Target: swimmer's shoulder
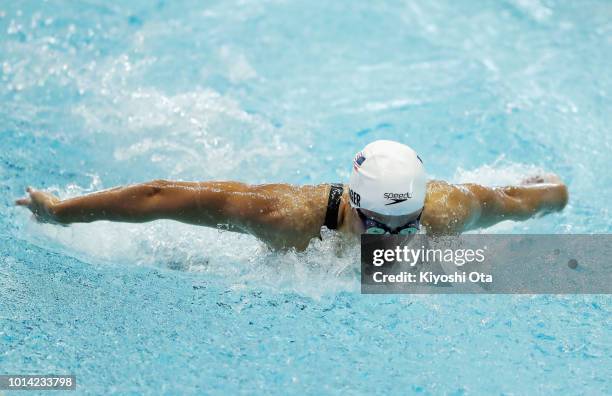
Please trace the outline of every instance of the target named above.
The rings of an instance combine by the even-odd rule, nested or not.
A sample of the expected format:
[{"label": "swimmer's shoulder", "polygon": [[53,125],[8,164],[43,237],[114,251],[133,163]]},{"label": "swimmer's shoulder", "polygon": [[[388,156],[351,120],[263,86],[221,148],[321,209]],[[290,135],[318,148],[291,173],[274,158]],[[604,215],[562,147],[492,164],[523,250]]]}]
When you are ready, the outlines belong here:
[{"label": "swimmer's shoulder", "polygon": [[265,191],[266,195],[273,196],[274,203],[266,215],[265,226],[260,228],[255,234],[271,246],[280,249],[292,247],[302,250],[307,247],[311,239],[319,237],[321,228],[325,218],[330,188],[330,184],[306,185],[279,184],[258,185],[259,189]]},{"label": "swimmer's shoulder", "polygon": [[428,182],[422,219],[422,223],[426,227],[428,232],[435,234],[455,234],[464,231],[474,220],[479,214],[480,207],[476,196],[466,185],[454,184],[439,180],[432,180]]}]

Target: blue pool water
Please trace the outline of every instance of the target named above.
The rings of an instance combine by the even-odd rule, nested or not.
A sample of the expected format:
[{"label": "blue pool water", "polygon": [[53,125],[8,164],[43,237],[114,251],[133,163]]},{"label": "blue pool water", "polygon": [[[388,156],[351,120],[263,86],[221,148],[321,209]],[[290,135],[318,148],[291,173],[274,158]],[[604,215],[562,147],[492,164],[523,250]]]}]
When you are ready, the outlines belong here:
[{"label": "blue pool water", "polygon": [[66,197],[116,185],[162,178],[190,180],[231,179],[252,182],[315,183],[348,180],[352,155],[372,139],[390,138],[410,144],[421,154],[433,178],[494,184],[511,183],[530,173],[546,170],[558,173],[569,185],[571,200],[564,213],[522,223],[501,223],[489,232],[530,233],[610,233],[612,89],[612,3],[604,1],[554,1],[550,0],[330,2],[322,1],[66,1],[2,1],[0,7],[0,373],[76,373],[79,394],[284,394],[297,393],[318,394],[612,394],[611,296],[371,296],[359,294],[357,247],[338,258],[329,239],[314,243],[306,253],[271,253],[252,237],[162,221],[142,225],[101,223],[60,227],[35,224],[24,210],[11,206],[27,185],[46,188]]}]

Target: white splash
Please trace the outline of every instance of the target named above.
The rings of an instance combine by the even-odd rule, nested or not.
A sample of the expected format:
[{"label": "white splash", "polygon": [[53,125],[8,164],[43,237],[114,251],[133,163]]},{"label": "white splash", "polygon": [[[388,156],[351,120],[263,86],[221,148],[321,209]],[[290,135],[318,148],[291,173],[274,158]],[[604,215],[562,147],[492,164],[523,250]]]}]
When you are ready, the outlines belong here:
[{"label": "white splash", "polygon": [[545,170],[536,166],[527,164],[516,163],[509,161],[502,155],[491,164],[486,164],[470,170],[459,167],[452,178],[452,182],[457,183],[478,183],[489,186],[502,186],[519,184],[525,179],[531,176],[539,175],[547,173]]}]

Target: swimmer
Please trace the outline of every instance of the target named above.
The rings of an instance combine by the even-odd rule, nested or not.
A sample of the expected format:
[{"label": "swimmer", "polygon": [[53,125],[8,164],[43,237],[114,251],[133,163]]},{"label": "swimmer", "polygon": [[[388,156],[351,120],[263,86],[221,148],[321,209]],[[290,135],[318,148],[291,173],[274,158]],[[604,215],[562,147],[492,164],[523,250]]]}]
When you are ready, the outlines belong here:
[{"label": "swimmer", "polygon": [[114,188],[74,198],[61,200],[52,194],[27,187],[28,196],[16,201],[17,205],[28,207],[37,221],[65,225],[103,220],[138,223],[164,219],[252,234],[272,248],[305,250],[313,238],[320,238],[323,225],[356,241],[361,233],[386,234],[411,234],[423,229],[429,235],[456,235],[465,231],[488,227],[504,220],[518,221],[562,210],[568,202],[568,190],[557,175],[550,174],[528,178],[518,185],[501,187],[488,187],[473,183],[455,184],[427,179],[424,163],[413,149],[403,144],[387,140],[380,140],[369,144],[354,157],[349,185],[337,184],[303,185],[275,184],[252,185],[230,181],[191,182],[158,180],[145,183]]}]

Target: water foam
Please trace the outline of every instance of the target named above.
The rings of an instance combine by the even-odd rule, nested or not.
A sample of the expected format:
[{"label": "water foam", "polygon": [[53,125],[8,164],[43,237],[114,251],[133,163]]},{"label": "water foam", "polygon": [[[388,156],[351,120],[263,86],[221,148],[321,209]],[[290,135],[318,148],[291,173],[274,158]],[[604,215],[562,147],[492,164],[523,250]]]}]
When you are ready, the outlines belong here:
[{"label": "water foam", "polygon": [[524,180],[529,177],[548,173],[546,170],[534,165],[518,163],[509,161],[502,155],[495,160],[492,164],[487,164],[471,169],[458,168],[453,176],[452,181],[456,183],[477,183],[488,186],[504,186],[520,184]]}]

